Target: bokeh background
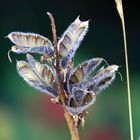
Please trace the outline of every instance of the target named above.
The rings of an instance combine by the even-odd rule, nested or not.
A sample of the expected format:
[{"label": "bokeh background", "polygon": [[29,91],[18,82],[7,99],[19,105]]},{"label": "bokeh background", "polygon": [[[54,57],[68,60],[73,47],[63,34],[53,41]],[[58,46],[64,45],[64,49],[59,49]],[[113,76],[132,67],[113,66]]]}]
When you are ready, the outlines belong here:
[{"label": "bokeh background", "polygon": [[[127,101],[127,91],[126,86],[124,53],[123,44],[123,40],[121,24],[118,14],[116,10],[114,0],[72,0],[68,1],[64,0],[11,0],[1,0],[0,5],[0,82],[0,140],[69,140],[70,138],[68,128],[63,116],[63,109],[58,105],[52,104],[48,96],[37,91],[28,86],[19,76],[16,71],[16,59],[21,59],[26,57],[24,55],[20,56],[15,54],[11,54],[13,62],[12,65],[8,60],[7,53],[12,44],[9,40],[5,38],[10,32],[15,31],[33,32],[41,34],[51,39],[52,41],[52,37],[49,18],[46,14],[47,10],[54,14],[56,24],[58,37],[62,34],[71,22],[73,22],[79,14],[81,20],[86,20],[91,19],[89,29],[89,31],[76,54],[75,61],[75,65],[83,61],[93,57],[102,57],[110,64],[116,64],[120,66],[120,71],[124,80],[122,82],[118,73],[115,82],[98,97],[95,105],[89,109],[89,113],[86,118],[86,123],[84,128],[80,128],[80,132],[81,140],[130,140],[129,131],[129,123]],[[137,140],[140,136],[140,68],[139,70],[140,62],[139,54],[140,52],[139,45],[140,35],[140,20],[138,4],[134,1],[123,0],[126,23],[127,36],[129,59],[130,74],[132,97],[133,120],[134,128],[134,139]]]}]

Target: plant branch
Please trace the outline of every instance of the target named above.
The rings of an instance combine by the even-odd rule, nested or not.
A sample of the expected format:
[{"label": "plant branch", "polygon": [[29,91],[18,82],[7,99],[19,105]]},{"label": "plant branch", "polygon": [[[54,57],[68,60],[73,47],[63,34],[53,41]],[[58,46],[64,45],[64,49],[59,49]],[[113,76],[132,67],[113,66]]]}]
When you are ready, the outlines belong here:
[{"label": "plant branch", "polygon": [[58,49],[57,46],[57,37],[55,23],[54,19],[51,13],[47,12],[49,13],[47,13],[51,21],[52,31],[53,35],[54,47],[56,58],[56,64],[55,68],[58,80],[58,92],[60,96],[60,99],[64,108],[65,115],[64,113],[64,115],[67,122],[69,128],[72,140],[80,140],[79,137],[78,129],[77,128],[75,124],[74,120],[67,110],[65,108],[65,99],[66,99],[65,95],[64,88],[61,76],[60,68],[59,55]]},{"label": "plant branch", "polygon": [[56,57],[56,66],[55,67],[58,80],[58,92],[60,96],[60,99],[63,105],[64,107],[65,105],[65,95],[63,87],[63,85],[61,77],[60,68],[59,59],[59,55],[57,45],[57,39],[56,28],[54,19],[51,13],[47,12],[48,15],[51,21],[52,31],[54,44],[54,48]]},{"label": "plant branch", "polygon": [[130,130],[130,134],[131,140],[135,139],[134,138],[133,133],[133,129],[132,116],[131,97],[130,86],[129,73],[128,58],[127,47],[126,34],[125,25],[124,14],[123,9],[122,0],[115,0],[118,12],[121,19],[123,31],[124,48],[125,52],[125,56],[126,70],[127,85],[128,98],[128,102],[129,116]]},{"label": "plant branch", "polygon": [[68,126],[71,134],[71,140],[80,140],[79,136],[78,129],[75,124],[74,120],[70,114],[69,115],[69,111],[68,113],[66,110],[64,115],[67,121]]}]

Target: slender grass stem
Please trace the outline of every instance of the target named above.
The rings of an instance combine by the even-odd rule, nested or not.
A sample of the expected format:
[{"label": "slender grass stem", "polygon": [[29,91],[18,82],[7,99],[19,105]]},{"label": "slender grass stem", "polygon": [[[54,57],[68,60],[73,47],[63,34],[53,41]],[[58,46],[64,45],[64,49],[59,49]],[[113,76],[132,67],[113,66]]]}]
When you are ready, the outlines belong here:
[{"label": "slender grass stem", "polygon": [[[125,48],[125,56],[126,66],[126,70],[127,84],[128,99],[129,116],[130,128],[130,132],[131,140],[133,140],[133,128],[132,113],[131,96],[130,86],[129,71],[128,58],[127,51],[127,47],[123,47]],[[125,32],[125,25],[123,20],[122,22],[123,28],[123,32]],[[125,40],[124,42],[124,46],[128,46],[127,45]],[[126,40],[126,36],[124,33],[124,39]]]},{"label": "slender grass stem", "polygon": [[118,12],[121,19],[122,26],[123,32],[124,48],[125,52],[125,56],[126,70],[127,87],[128,97],[128,104],[129,116],[130,132],[130,136],[131,140],[135,139],[134,138],[133,133],[133,127],[132,114],[131,99],[130,83],[129,76],[129,71],[128,58],[127,47],[126,34],[125,25],[124,14],[123,9],[122,0],[115,0]]}]

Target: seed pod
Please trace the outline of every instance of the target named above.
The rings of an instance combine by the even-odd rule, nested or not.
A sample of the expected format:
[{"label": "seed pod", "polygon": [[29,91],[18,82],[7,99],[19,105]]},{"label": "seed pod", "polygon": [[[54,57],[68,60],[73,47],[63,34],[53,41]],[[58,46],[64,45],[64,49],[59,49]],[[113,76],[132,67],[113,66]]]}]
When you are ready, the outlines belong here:
[{"label": "seed pod", "polygon": [[[42,64],[35,62],[37,63],[32,63],[31,60],[28,64],[26,61],[17,61],[17,71],[22,78],[31,86],[38,90],[47,94],[52,97],[56,97],[57,95],[57,93],[55,89],[50,86],[53,86],[53,79],[52,75],[53,75],[48,67],[47,67]],[[36,61],[34,60],[33,60],[34,62]],[[46,72],[48,73],[45,73]]]},{"label": "seed pod", "polygon": [[72,58],[74,57],[75,53],[84,37],[87,32],[88,28],[88,25],[89,21],[87,21],[81,22],[79,18],[79,16],[67,29],[62,36],[58,42],[58,45],[60,56],[62,60],[61,59],[61,64],[62,68],[66,68],[67,66],[71,64]]},{"label": "seed pod", "polygon": [[50,57],[54,55],[54,49],[52,45],[52,44],[49,39],[37,34],[31,33],[15,32],[10,33],[7,37],[16,45],[12,46],[12,47],[10,51],[14,52],[15,53],[19,54],[24,53],[22,54],[29,53],[46,54]]}]

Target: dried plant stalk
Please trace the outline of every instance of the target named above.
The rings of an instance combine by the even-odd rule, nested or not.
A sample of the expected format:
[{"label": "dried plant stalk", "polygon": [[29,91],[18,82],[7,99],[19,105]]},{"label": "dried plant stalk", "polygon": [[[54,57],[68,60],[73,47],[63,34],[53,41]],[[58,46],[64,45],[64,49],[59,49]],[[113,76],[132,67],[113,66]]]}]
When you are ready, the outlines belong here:
[{"label": "dried plant stalk", "polygon": [[67,112],[66,110],[64,115],[66,119],[70,132],[71,136],[71,140],[80,140],[79,135],[78,129],[75,124],[74,120],[71,115],[70,115],[68,111]]},{"label": "dried plant stalk", "polygon": [[127,85],[128,98],[128,102],[129,116],[130,130],[130,134],[131,140],[135,139],[132,137],[134,137],[133,134],[133,127],[132,116],[131,97],[130,87],[129,72],[128,60],[127,45],[126,36],[125,23],[123,9],[122,0],[115,0],[116,4],[116,7],[118,12],[121,19],[122,26],[123,32],[124,44],[125,56],[126,70]]},{"label": "dried plant stalk", "polygon": [[58,92],[60,96],[61,101],[64,107],[65,105],[65,95],[63,87],[63,85],[60,73],[59,60],[59,55],[57,45],[57,39],[56,28],[54,19],[51,13],[47,12],[48,15],[51,21],[52,31],[54,44],[54,48],[56,57],[56,64],[55,68],[57,73],[58,81]]}]

